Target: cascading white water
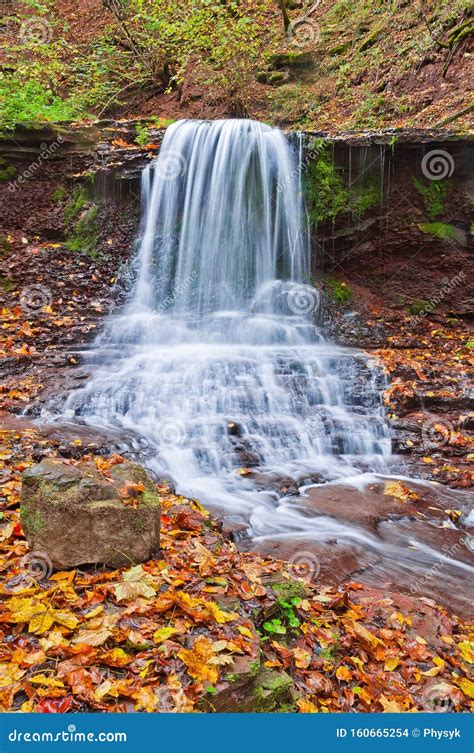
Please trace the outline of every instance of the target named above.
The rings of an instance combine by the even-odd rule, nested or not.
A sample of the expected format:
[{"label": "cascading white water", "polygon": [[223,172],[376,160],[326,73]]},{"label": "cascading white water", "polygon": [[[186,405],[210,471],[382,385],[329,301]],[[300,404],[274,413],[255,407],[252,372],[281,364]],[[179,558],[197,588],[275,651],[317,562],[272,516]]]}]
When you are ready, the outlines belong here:
[{"label": "cascading white water", "polygon": [[320,474],[326,480],[353,476],[362,470],[377,468],[390,453],[389,434],[381,402],[381,374],[365,354],[327,344],[314,324],[319,292],[309,285],[309,242],[302,199],[300,155],[279,130],[246,119],[211,122],[181,121],[168,128],[158,158],[143,172],[143,217],[135,286],[130,300],[120,315],[111,317],[96,345],[94,375],[86,387],[70,396],[65,408],[94,425],[126,427],[144,437],[152,451],[155,470],[174,479],[179,491],[224,509],[230,517],[245,519],[256,536],[279,530],[308,530],[308,523],[293,510],[280,505],[278,517],[271,513],[277,503],[275,492],[255,488],[254,481],[238,473],[240,467],[252,465],[260,472],[285,474],[301,483]]}]

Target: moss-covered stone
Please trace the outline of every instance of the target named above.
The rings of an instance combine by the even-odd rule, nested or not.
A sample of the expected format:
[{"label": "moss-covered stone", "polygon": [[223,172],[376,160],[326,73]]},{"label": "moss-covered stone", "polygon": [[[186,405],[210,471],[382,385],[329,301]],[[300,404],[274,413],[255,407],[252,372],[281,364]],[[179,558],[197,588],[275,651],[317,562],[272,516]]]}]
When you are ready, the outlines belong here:
[{"label": "moss-covered stone", "polygon": [[154,488],[154,484],[142,467],[129,461],[120,462],[107,468],[107,476],[103,475],[92,459],[73,466],[61,459],[48,458],[23,473],[20,518],[31,550],[46,553],[55,568],[62,569],[84,564],[102,563],[117,567],[147,561],[159,550],[160,513],[160,499]]},{"label": "moss-covered stone", "polygon": [[276,581],[270,584],[270,588],[275,592],[279,599],[289,602],[294,598],[305,598],[307,595],[307,591],[305,586],[301,581],[291,579],[287,580],[282,580]]},{"label": "moss-covered stone", "polygon": [[270,56],[268,62],[269,68],[276,70],[279,70],[285,68],[311,68],[314,64],[314,60],[312,54],[308,52],[295,53],[289,53],[275,54]]},{"label": "moss-covered stone", "polygon": [[266,669],[260,672],[258,676],[254,691],[255,707],[255,711],[260,712],[271,712],[280,711],[283,707],[288,711],[294,703],[293,699],[294,685],[291,677],[285,672]]}]

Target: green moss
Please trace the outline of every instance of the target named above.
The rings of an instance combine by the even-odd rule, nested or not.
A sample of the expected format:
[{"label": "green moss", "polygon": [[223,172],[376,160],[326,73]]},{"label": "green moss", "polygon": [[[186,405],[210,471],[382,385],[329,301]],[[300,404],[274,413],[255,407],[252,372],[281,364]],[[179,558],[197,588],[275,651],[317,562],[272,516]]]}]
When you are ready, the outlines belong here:
[{"label": "green moss", "polygon": [[72,251],[85,253],[94,258],[98,256],[98,221],[99,207],[96,205],[92,205],[82,214],[65,241],[65,247]]},{"label": "green moss", "polygon": [[328,221],[334,222],[338,215],[347,210],[349,205],[349,191],[345,188],[342,178],[337,171],[334,165],[331,148],[322,141],[315,140],[309,149],[317,152],[317,158],[310,162],[304,179],[305,193],[311,222],[316,224]]},{"label": "green moss", "polygon": [[279,599],[289,602],[294,598],[305,598],[307,594],[304,584],[299,581],[293,580],[286,580],[272,583],[270,587],[277,595]]},{"label": "green moss", "polygon": [[442,240],[449,240],[455,237],[456,232],[456,228],[452,225],[446,223],[438,222],[433,222],[429,223],[423,223],[419,224],[419,229],[424,233],[438,238]]},{"label": "green moss", "polygon": [[361,181],[357,181],[351,191],[351,210],[360,216],[374,206],[380,205],[381,201],[381,186],[379,177],[376,175],[369,175],[363,177]]},{"label": "green moss", "polygon": [[427,309],[431,305],[429,301],[423,299],[419,299],[412,302],[409,308],[410,313],[414,315],[418,314]]},{"label": "green moss", "polygon": [[14,284],[12,279],[10,277],[6,276],[0,278],[0,285],[4,291],[4,292],[8,293],[9,292],[14,288]]},{"label": "green moss", "polygon": [[325,279],[330,289],[332,296],[336,302],[340,305],[347,305],[353,298],[353,293],[346,283],[342,282],[331,276],[327,276]]},{"label": "green moss", "polygon": [[417,178],[412,176],[413,184],[423,200],[426,211],[430,218],[434,219],[443,213],[446,197],[450,187],[450,182],[445,180],[435,181],[431,181],[427,184],[425,184]]},{"label": "green moss", "polygon": [[85,189],[81,186],[74,189],[64,211],[64,217],[66,224],[71,224],[74,220],[78,218],[88,201],[88,197]]},{"label": "green moss", "polygon": [[11,179],[17,172],[15,167],[7,164],[6,160],[2,157],[0,157],[0,182],[5,182]]},{"label": "green moss", "polygon": [[45,522],[43,519],[39,510],[30,510],[29,507],[24,504],[20,508],[20,519],[23,527],[30,535],[35,536],[45,526]]},{"label": "green moss", "polygon": [[58,186],[54,191],[52,196],[53,200],[57,202],[61,201],[65,198],[67,194],[67,189],[63,186]]},{"label": "green moss", "polygon": [[278,711],[284,708],[287,712],[291,704],[291,695],[294,688],[293,682],[291,678],[287,673],[268,670],[263,670],[258,677],[254,692],[257,712],[265,712]]}]

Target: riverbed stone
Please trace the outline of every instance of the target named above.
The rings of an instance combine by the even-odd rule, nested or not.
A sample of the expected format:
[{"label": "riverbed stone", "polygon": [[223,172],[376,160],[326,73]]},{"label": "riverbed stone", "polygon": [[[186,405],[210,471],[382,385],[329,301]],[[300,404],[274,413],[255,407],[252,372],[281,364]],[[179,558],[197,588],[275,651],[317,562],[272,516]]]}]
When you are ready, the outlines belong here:
[{"label": "riverbed stone", "polygon": [[145,562],[159,551],[160,515],[160,499],[150,478],[142,467],[116,455],[114,464],[103,466],[103,459],[89,459],[77,463],[57,458],[49,458],[23,472],[20,517],[31,551],[47,555],[56,570],[88,564],[103,564],[115,567]]}]

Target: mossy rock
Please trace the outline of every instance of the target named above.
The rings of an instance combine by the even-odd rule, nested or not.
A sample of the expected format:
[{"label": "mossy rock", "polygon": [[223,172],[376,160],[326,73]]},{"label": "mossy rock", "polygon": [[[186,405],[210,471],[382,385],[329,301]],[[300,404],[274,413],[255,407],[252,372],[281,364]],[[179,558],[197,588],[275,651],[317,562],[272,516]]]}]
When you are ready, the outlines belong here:
[{"label": "mossy rock", "polygon": [[227,674],[224,682],[213,688],[213,692],[199,702],[198,707],[203,711],[225,713],[263,713],[293,710],[297,694],[292,678],[285,672],[261,667],[260,659],[252,659],[247,656],[237,657],[234,668],[236,671]]},{"label": "mossy rock", "polygon": [[314,60],[312,54],[308,52],[303,52],[301,53],[295,53],[275,54],[270,56],[268,64],[270,69],[279,70],[286,68],[312,68],[314,65]]},{"label": "mossy rock", "polygon": [[126,460],[107,469],[107,477],[100,472],[93,460],[71,465],[59,458],[48,458],[23,473],[20,513],[21,522],[31,550],[47,555],[55,569],[63,569],[85,564],[105,564],[116,567],[144,562],[159,551],[160,501],[152,481],[141,466]]},{"label": "mossy rock", "polygon": [[256,679],[254,694],[255,712],[266,712],[289,711],[294,705],[296,694],[292,678],[286,672],[264,669],[259,674]]}]

